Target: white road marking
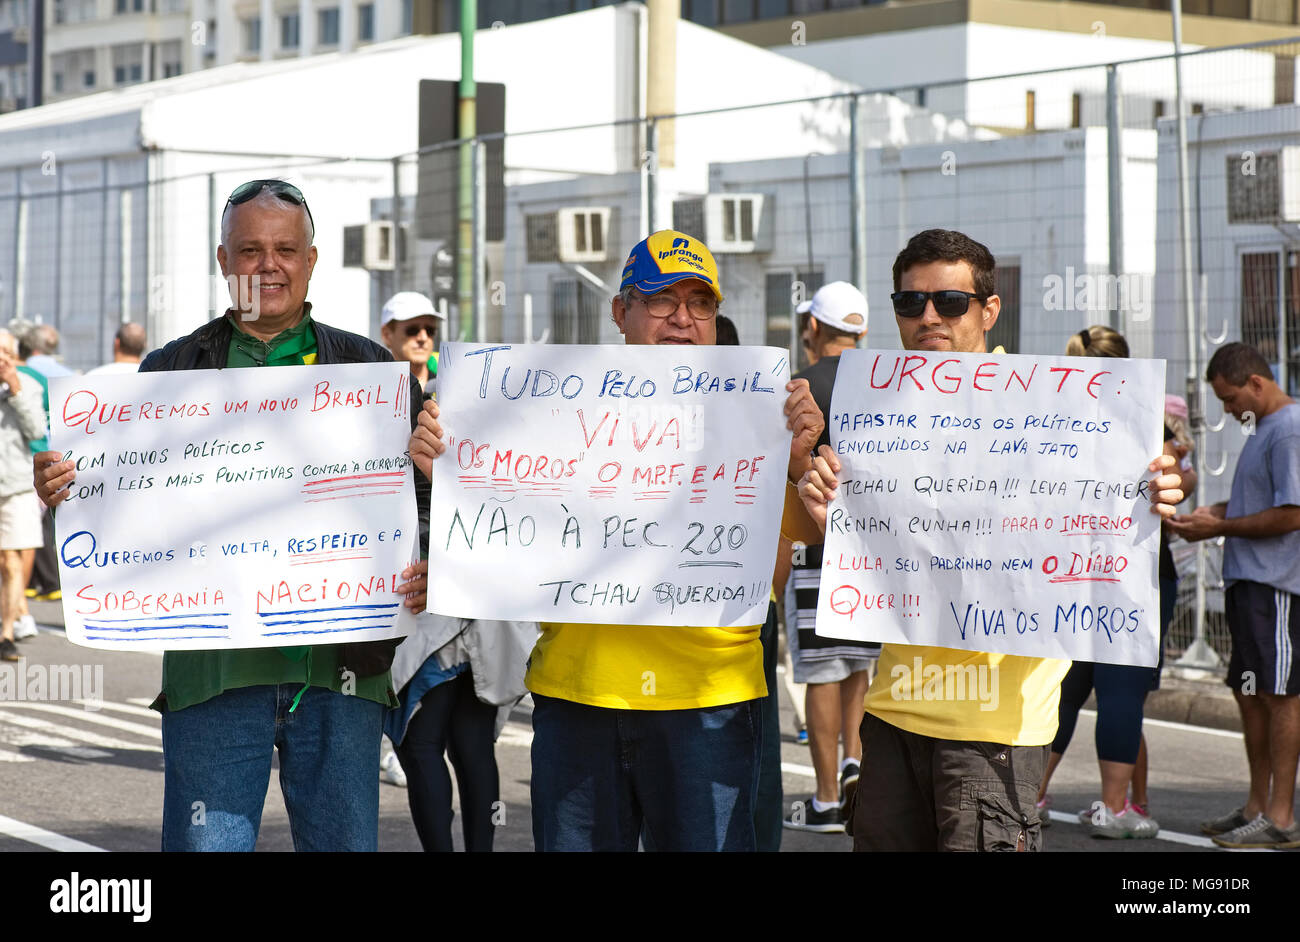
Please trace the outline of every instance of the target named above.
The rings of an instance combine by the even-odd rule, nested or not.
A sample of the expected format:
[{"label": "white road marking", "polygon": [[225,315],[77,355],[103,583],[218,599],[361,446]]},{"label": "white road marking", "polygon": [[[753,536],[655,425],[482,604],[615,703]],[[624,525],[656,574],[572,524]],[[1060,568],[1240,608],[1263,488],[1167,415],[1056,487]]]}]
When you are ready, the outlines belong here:
[{"label": "white road marking", "polygon": [[[1243,741],[1243,733],[1238,732],[1156,719],[1144,718],[1142,723],[1156,727],[1204,734]],[[1096,710],[1082,710],[1079,712],[1096,718]]]},{"label": "white road marking", "polygon": [[815,770],[810,766],[787,762],[782,761],[781,766],[781,772],[799,775],[815,779]]},{"label": "white road marking", "polygon": [[63,852],[108,852],[103,848],[96,846],[4,816],[0,814],[0,833],[23,841],[41,846],[51,850]]},{"label": "white road marking", "polygon": [[161,739],[161,733],[159,728],[100,715],[96,712],[83,709],[75,709],[52,704],[20,701],[6,703],[7,708],[19,708],[65,716],[139,735],[154,739]]},{"label": "white road marking", "polygon": [[[127,703],[120,703],[109,701],[103,701],[100,705],[103,709],[148,718],[158,722],[161,718],[161,714],[154,710],[132,704],[141,701],[131,701]],[[72,703],[79,705],[83,704],[85,700],[73,700]],[[143,700],[146,704],[153,701]]]},{"label": "white road marking", "polygon": [[45,733],[59,735],[91,745],[103,748],[133,751],[162,752],[161,746],[146,745],[126,740],[72,728],[65,725],[51,723],[37,718],[19,715],[9,715],[6,719],[7,725],[13,725]]}]

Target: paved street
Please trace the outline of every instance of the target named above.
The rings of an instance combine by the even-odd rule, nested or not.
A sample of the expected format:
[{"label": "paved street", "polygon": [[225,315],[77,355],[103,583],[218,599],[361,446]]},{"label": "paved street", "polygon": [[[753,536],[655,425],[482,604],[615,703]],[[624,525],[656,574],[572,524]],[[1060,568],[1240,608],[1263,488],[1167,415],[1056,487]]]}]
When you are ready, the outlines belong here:
[{"label": "paved street", "polygon": [[[149,851],[158,849],[163,780],[159,716],[146,708],[158,689],[161,665],[160,655],[98,651],[72,646],[59,628],[44,627],[40,636],[21,645],[24,666],[43,665],[42,675],[57,677],[52,665],[74,666],[83,686],[80,702],[50,700],[51,692],[28,691],[27,701],[0,703],[0,851],[72,850]],[[1246,770],[1242,741],[1237,733],[1148,720],[1146,732],[1151,751],[1151,811],[1163,827],[1158,840],[1109,842],[1088,838],[1073,814],[1099,796],[1092,713],[1084,712],[1074,741],[1053,782],[1054,819],[1045,839],[1047,851],[1150,853],[1215,849],[1199,832],[1198,821],[1237,806],[1245,794]],[[497,850],[532,850],[529,801],[530,704],[526,699],[514,712],[497,746],[505,821],[497,833]],[[813,781],[808,749],[794,742],[794,715],[783,683],[782,755],[786,804],[811,797]],[[381,784],[381,851],[420,850],[409,816],[405,789]],[[290,850],[292,840],[275,775],[271,777],[258,850]],[[849,851],[845,836],[784,831],[784,851]],[[58,622],[57,606],[36,606],[37,619]],[[101,697],[102,709],[86,709]]]}]

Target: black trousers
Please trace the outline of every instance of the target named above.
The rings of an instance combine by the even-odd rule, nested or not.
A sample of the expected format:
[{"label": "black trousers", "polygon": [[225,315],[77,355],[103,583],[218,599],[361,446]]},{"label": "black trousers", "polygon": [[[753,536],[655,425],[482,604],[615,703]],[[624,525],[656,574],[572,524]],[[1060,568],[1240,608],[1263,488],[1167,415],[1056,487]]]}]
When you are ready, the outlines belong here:
[{"label": "black trousers", "polygon": [[409,807],[422,847],[427,852],[452,852],[452,812],[451,778],[444,760],[445,751],[455,770],[460,800],[465,850],[472,852],[491,852],[499,804],[499,776],[494,753],[494,733],[497,708],[481,701],[475,696],[472,673],[468,671],[427,691],[400,744],[394,747],[407,778]]}]

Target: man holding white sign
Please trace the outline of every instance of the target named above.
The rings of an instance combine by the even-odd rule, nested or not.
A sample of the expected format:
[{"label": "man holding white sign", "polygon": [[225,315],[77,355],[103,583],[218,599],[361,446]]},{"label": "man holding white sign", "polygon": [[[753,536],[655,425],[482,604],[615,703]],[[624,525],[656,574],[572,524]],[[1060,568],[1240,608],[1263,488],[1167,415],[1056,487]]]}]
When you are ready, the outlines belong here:
[{"label": "man holding white sign", "polygon": [[[165,780],[162,850],[252,850],[256,843],[274,750],[280,750],[281,780],[296,850],[376,850],[378,807],[377,763],[384,708],[396,704],[388,673],[396,640],[349,644],[243,649],[169,651],[164,655],[162,691],[153,706],[161,711]],[[300,190],[280,180],[253,180],[233,190],[223,213],[217,259],[235,305],[222,316],[149,355],[140,367],[140,373],[268,366],[391,362],[389,352],[367,339],[314,321],[306,295],[317,255],[312,217]],[[57,452],[42,452],[33,459],[38,495],[52,507],[68,498],[76,467]],[[407,567],[396,591],[416,614],[424,608],[424,563]],[[416,487],[421,526],[427,524],[427,491]],[[410,412],[413,420],[421,397],[411,380]]]},{"label": "man holding white sign", "polygon": [[[868,693],[861,733],[864,759],[854,805],[849,811],[856,850],[1039,850],[1041,829],[1034,800],[1056,724],[1060,683],[1070,664],[1064,660],[887,642],[881,650],[878,673]],[[905,350],[923,352],[984,353],[986,335],[996,321],[1001,303],[993,288],[994,259],[986,247],[957,231],[929,230],[915,235],[895,260],[893,302]],[[825,526],[827,501],[835,492],[839,460],[825,448],[800,489],[811,514]],[[1176,474],[1157,478],[1149,488],[1163,505],[1181,498]],[[919,441],[924,437],[911,433],[907,417],[884,416],[898,430],[882,436],[890,443]],[[958,696],[946,695],[943,683],[932,690],[931,677],[967,679]],[[1174,459],[1161,457],[1148,465],[1151,471],[1173,467]],[[979,368],[973,383],[991,388],[989,376]],[[911,596],[902,596],[899,605],[917,604]],[[884,496],[877,521],[886,519]],[[850,381],[842,367],[837,382]]]},{"label": "man holding white sign", "polygon": [[[532,796],[535,841],[538,850],[636,850],[639,841],[652,850],[754,850],[754,808],[762,727],[761,700],[766,694],[759,624],[714,628],[706,626],[544,623],[526,681],[535,701]],[[715,317],[722,298],[716,264],[704,244],[679,232],[661,230],[637,245],[626,262],[619,296],[612,300],[612,317],[629,345],[715,345]],[[824,422],[805,381],[786,383],[785,425],[793,434],[785,473],[790,481],[802,474]],[[431,471],[433,458],[445,449],[436,405],[427,404],[410,449],[418,466]],[[442,358],[439,383],[461,367]],[[584,578],[604,578],[600,571],[584,573]]]}]

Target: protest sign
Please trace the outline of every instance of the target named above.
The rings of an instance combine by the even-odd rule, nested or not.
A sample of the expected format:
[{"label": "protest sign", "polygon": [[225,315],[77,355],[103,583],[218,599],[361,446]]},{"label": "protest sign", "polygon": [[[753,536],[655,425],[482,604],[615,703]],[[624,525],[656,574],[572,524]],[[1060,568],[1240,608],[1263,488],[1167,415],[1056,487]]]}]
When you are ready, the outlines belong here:
[{"label": "protest sign", "polygon": [[51,446],[76,462],[77,476],[55,518],[67,637],[77,643],[101,648],[174,650],[289,646],[402,637],[415,622],[395,591],[403,569],[418,556],[418,527],[408,446],[411,410],[409,371],[404,364],[376,363],[266,369],[234,369],[57,378],[51,381]]},{"label": "protest sign", "polygon": [[834,637],[1145,666],[1156,665],[1159,628],[1157,568],[1159,517],[1150,512],[1147,465],[1162,449],[1164,361],[863,350],[843,354],[827,423],[833,448],[842,464],[838,495],[829,508],[816,633]]},{"label": "protest sign", "polygon": [[430,609],[446,615],[509,620],[656,625],[739,626],[764,622],[778,537],[790,442],[783,412],[789,368],[783,351],[769,348],[718,347],[473,345],[449,343],[442,346],[437,392],[448,451],[434,463],[430,548]]}]

